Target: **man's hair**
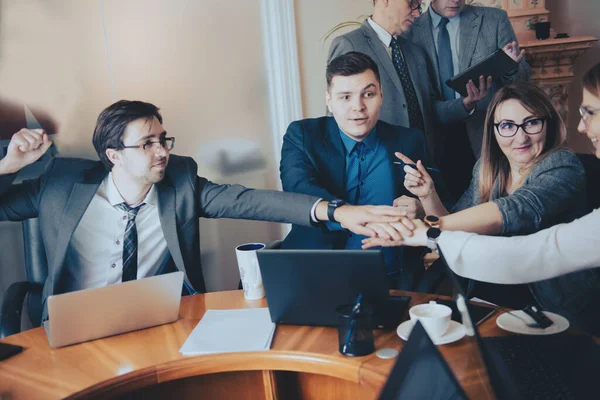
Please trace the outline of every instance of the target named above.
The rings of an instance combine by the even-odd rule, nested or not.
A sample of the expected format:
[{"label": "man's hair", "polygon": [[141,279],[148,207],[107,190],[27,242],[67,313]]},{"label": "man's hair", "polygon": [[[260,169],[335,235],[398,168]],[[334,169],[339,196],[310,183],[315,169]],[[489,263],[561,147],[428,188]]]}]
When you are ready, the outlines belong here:
[{"label": "man's hair", "polygon": [[96,125],[93,136],[93,144],[98,156],[108,170],[112,170],[113,164],[106,155],[107,148],[122,149],[124,145],[122,140],[126,128],[129,123],[139,119],[151,120],[155,116],[162,125],[162,117],[159,112],[159,108],[152,104],[139,101],[120,100],[103,110],[99,116]]},{"label": "man's hair", "polygon": [[336,76],[350,76],[362,73],[368,70],[372,70],[378,82],[380,83],[380,77],[377,65],[368,55],[358,52],[349,52],[333,59],[328,65],[326,71],[327,88],[330,88],[332,79]]}]

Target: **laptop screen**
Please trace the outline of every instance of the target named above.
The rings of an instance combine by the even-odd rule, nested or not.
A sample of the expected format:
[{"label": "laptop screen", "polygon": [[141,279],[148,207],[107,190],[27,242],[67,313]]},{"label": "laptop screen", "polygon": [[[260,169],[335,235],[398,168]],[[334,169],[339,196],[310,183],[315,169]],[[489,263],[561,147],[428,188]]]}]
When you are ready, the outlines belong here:
[{"label": "laptop screen", "polygon": [[429,400],[442,399],[467,399],[466,395],[442,355],[426,333],[421,324],[417,322],[401,352],[393,369],[378,399],[384,400],[401,399],[425,399]]},{"label": "laptop screen", "polygon": [[492,388],[497,398],[501,399],[508,398],[517,399],[521,397],[513,384],[502,377],[507,374],[500,373],[497,369],[497,365],[493,360],[486,348],[477,329],[476,325],[472,323],[472,319],[466,305],[467,297],[461,284],[459,276],[452,271],[447,262],[440,248],[438,248],[441,263],[452,283],[456,292],[455,300],[463,318],[463,323],[467,331],[467,335],[474,336],[478,347]]}]

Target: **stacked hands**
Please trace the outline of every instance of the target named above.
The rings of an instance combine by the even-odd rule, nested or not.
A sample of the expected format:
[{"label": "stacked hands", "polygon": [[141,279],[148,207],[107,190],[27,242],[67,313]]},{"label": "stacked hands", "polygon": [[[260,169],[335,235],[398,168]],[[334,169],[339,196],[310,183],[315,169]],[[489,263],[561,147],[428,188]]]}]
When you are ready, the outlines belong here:
[{"label": "stacked hands", "polygon": [[412,246],[427,246],[427,238],[426,233],[429,228],[420,218],[424,217],[424,212],[421,201],[425,201],[435,193],[435,188],[433,180],[420,160],[415,162],[401,153],[396,152],[394,155],[406,164],[412,164],[417,166],[416,170],[412,167],[408,165],[404,165],[405,177],[404,186],[409,192],[418,197],[418,200],[412,197],[404,196],[398,198],[393,202],[394,207],[405,208],[405,216],[394,222],[382,223],[369,223],[365,227],[373,230],[376,234],[363,240],[363,249],[367,249],[375,247],[389,247],[405,245]]}]

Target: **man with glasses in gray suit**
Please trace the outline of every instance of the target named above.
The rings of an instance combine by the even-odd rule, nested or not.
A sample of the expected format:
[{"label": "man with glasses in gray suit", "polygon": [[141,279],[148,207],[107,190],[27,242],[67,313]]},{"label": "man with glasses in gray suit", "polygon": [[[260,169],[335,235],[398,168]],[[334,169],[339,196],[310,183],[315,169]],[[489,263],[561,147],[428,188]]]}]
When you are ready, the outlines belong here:
[{"label": "man with glasses in gray suit", "polygon": [[[438,148],[444,150],[435,155],[448,187],[455,196],[460,196],[469,185],[473,166],[480,153],[485,115],[489,102],[498,89],[513,81],[527,81],[532,73],[530,68],[524,59],[524,51],[519,51],[514,31],[505,11],[489,7],[478,7],[466,5],[464,0],[432,0],[429,9],[414,21],[411,31],[405,35],[425,51],[429,64],[433,69],[433,83],[442,103],[455,104],[459,98],[462,102],[465,109],[459,111],[448,107],[438,107],[442,114],[438,116],[441,121],[457,120],[453,117],[461,115],[458,123],[445,123],[439,136],[440,142]],[[469,96],[463,98],[445,84],[446,80],[462,72],[500,48],[519,64],[518,68],[494,82],[488,77],[480,77],[479,82],[469,82],[466,89]],[[450,113],[459,113],[454,116]]]},{"label": "man with glasses in gray suit", "polygon": [[261,220],[309,225],[329,220],[337,221],[355,233],[372,236],[376,233],[366,226],[369,222],[397,220],[403,212],[393,207],[356,206],[329,204],[314,196],[274,191],[249,189],[239,185],[216,184],[197,176],[197,164],[190,158],[169,154],[176,139],[167,136],[158,107],[148,103],[122,100],[106,108],[99,116],[93,136],[93,144],[100,160],[56,158],[40,178],[12,186],[17,172],[38,159],[53,145],[44,130],[23,129],[11,137],[6,156],[0,161],[0,220],[18,221],[39,217],[41,233],[48,262],[48,277],[43,288],[44,320],[47,316],[46,300],[49,295],[113,284],[177,270],[185,271],[185,293],[206,292],[200,263],[199,218],[228,218]]}]

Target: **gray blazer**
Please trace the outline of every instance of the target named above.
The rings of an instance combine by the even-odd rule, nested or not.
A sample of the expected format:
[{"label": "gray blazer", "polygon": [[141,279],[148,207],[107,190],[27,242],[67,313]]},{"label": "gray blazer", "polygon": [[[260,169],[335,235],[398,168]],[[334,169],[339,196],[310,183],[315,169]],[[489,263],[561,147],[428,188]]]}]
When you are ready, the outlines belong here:
[{"label": "gray blazer", "polygon": [[[576,155],[566,150],[558,150],[549,155],[535,166],[521,187],[508,196],[500,197],[496,186],[492,199],[498,206],[502,215],[503,224],[502,235],[508,236],[529,234],[560,223],[567,223],[587,213],[586,181],[584,168]],[[536,300],[545,310],[558,313],[568,318],[574,326],[596,332],[600,329],[597,306],[600,299],[600,272],[596,269],[577,272],[547,280],[535,282],[528,285],[529,289]],[[454,212],[480,204],[478,187],[479,179],[479,161],[474,170],[471,186],[455,206]],[[531,252],[539,252],[540,248],[532,248]],[[476,284],[470,281],[469,288]]]},{"label": "gray blazer", "polygon": [[[587,212],[585,171],[583,166],[576,155],[567,150],[557,150],[547,156],[535,166],[521,187],[508,196],[500,197],[498,193],[497,181],[493,192],[492,201],[496,203],[502,215],[503,223],[502,234],[507,236],[529,234],[549,227],[559,223],[570,222],[576,218],[583,216]],[[478,161],[473,171],[473,178],[469,187],[453,208],[452,212],[457,212],[481,204],[479,197],[480,161]]]},{"label": "gray blazer", "polygon": [[[393,125],[409,127],[409,120],[405,97],[399,76],[385,47],[366,19],[360,28],[335,38],[330,46],[328,58],[328,64],[333,58],[352,51],[356,51],[369,55],[378,66],[384,97],[379,119]],[[452,101],[440,101],[441,96],[436,93],[436,89],[431,84],[433,75],[430,75],[431,67],[424,51],[419,47],[402,38],[399,38],[408,68],[418,99],[423,115],[425,127],[425,134],[429,150],[436,161],[440,160],[443,149],[439,144],[438,136],[438,119],[443,123],[448,123],[462,119],[468,115],[460,99]]]},{"label": "gray blazer", "polygon": [[[197,165],[191,158],[171,155],[165,178],[157,184],[159,217],[170,254],[177,269],[185,272],[195,289],[200,292],[206,292],[201,268],[199,222],[199,217],[249,219],[291,223],[311,226],[310,210],[318,198],[301,194],[249,189],[239,185],[219,185],[197,176]],[[107,175],[107,171],[101,162],[81,159],[56,158],[40,178],[11,186],[16,174],[0,176],[0,221],[17,221],[38,217],[48,264],[48,276],[43,289],[44,320],[47,314],[45,303],[47,296],[63,292],[61,279],[66,252],[72,235],[102,181]]]},{"label": "gray blazer", "polygon": [[[459,62],[459,70],[454,73],[462,72],[497,50],[503,47],[508,43],[516,40],[515,34],[507,15],[506,11],[490,7],[479,7],[466,5],[460,15]],[[474,114],[465,119],[468,135],[474,153],[478,158],[481,150],[483,128],[487,106],[498,89],[504,86],[511,81],[523,82],[529,80],[531,69],[523,58],[520,64],[516,75],[509,80],[505,78],[494,81],[492,89],[486,98],[478,103]],[[441,83],[439,77],[439,69],[436,49],[432,31],[431,10],[429,10],[415,20],[410,31],[405,36],[423,48],[433,69],[432,81],[436,89],[436,93],[441,93]],[[449,115],[439,115],[440,120],[445,121],[452,119]],[[445,112],[453,112],[451,108],[446,108]],[[444,108],[440,107],[441,112],[444,113]]]}]

